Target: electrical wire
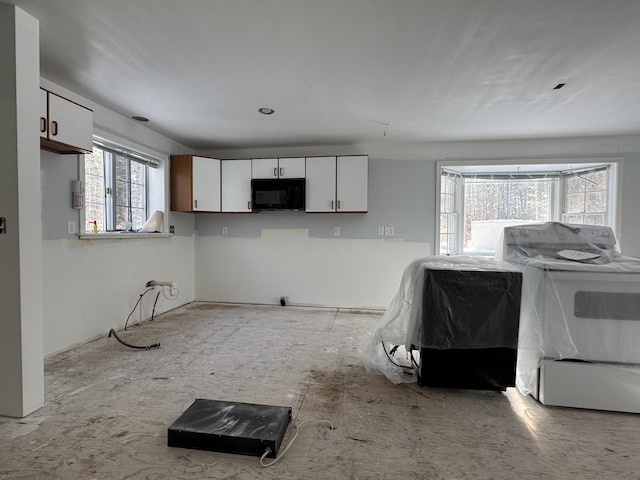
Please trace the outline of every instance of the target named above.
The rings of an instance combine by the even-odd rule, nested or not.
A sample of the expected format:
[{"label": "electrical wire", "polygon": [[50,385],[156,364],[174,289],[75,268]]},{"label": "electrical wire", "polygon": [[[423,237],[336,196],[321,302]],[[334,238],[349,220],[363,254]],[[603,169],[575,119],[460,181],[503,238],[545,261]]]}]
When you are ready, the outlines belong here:
[{"label": "electrical wire", "polygon": [[[393,365],[403,369],[404,373],[413,375],[414,371],[413,367],[409,365],[402,365],[394,360],[390,355],[385,346],[384,341],[381,342],[382,347],[388,359]],[[395,352],[399,346],[398,344],[392,348],[392,353],[396,353]],[[412,353],[410,355],[413,361]]]},{"label": "electrical wire", "polygon": [[261,455],[260,462],[261,466],[265,468],[272,466],[282,458],[297,438],[299,432],[299,428],[308,423],[324,423],[328,424],[331,430],[335,430],[335,428],[331,422],[327,420],[305,420],[296,426],[296,431],[294,435],[290,441],[284,449],[277,458],[272,461],[268,463],[264,463],[264,458],[272,452],[271,447],[267,447],[267,448],[262,456]]},{"label": "electrical wire", "polygon": [[145,346],[142,346],[130,344],[121,339],[116,333],[114,329],[112,328],[109,332],[108,337],[110,337],[113,335],[114,338],[123,345],[133,349],[148,350],[161,347],[160,346],[160,342],[156,343]]},{"label": "electrical wire", "polygon": [[158,292],[155,298],[152,310],[150,321],[153,321],[154,319],[155,310],[158,299],[161,292],[164,291],[164,287],[162,290]]},{"label": "electrical wire", "polygon": [[137,307],[142,299],[148,292],[153,290],[153,288],[149,288],[144,292],[140,295],[138,300],[129,314],[125,322],[124,329],[126,331],[129,319],[135,311]]}]

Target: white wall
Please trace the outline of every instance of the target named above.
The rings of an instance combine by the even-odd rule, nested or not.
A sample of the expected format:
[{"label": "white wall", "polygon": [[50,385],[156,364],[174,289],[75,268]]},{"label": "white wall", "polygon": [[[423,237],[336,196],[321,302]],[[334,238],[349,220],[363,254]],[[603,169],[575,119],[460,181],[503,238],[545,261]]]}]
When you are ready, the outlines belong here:
[{"label": "white wall", "polygon": [[[146,282],[150,280],[177,281],[180,295],[174,300],[168,300],[161,293],[156,308],[156,315],[192,301],[194,297],[194,260],[193,237],[178,236],[170,238],[151,239],[79,240],[52,240],[43,242],[44,314],[44,355],[50,355],[100,336],[106,336],[110,328],[118,329],[124,326],[126,318],[144,291]],[[155,292],[148,292],[141,303],[143,321],[151,316]],[[136,310],[128,325],[132,325],[140,319],[140,310]]]},{"label": "white wall", "polygon": [[0,415],[22,417],[39,408],[44,401],[44,389],[42,351],[42,300],[40,198],[38,167],[39,134],[35,119],[39,117],[38,87],[39,65],[39,26],[37,20],[16,7],[0,3],[0,56],[2,63],[0,70],[0,139],[3,149],[0,182],[0,216],[6,218],[6,233],[0,236],[0,325]]},{"label": "white wall", "polygon": [[413,260],[429,255],[429,244],[425,242],[407,242],[399,240],[309,238],[307,229],[278,229],[274,230],[264,230],[258,238],[232,238],[216,236],[196,237],[196,299],[201,300],[267,304],[277,304],[282,296],[288,297],[288,304],[359,308],[386,308],[400,285],[400,278],[405,267]]}]

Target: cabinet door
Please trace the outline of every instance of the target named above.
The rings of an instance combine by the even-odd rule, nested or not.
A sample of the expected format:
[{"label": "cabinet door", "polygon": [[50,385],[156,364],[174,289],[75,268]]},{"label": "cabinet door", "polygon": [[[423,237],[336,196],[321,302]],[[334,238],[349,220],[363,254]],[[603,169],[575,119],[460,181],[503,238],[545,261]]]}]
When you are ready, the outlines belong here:
[{"label": "cabinet door", "polygon": [[305,178],[305,157],[299,157],[295,158],[279,158],[278,173],[280,178]]},{"label": "cabinet door", "polygon": [[336,195],[338,212],[367,212],[368,186],[368,156],[343,156],[337,158],[337,193]]},{"label": "cabinet door", "polygon": [[263,159],[252,159],[252,178],[257,179],[270,179],[278,177],[278,158],[265,158]]},{"label": "cabinet door", "polygon": [[219,212],[221,209],[221,183],[220,160],[216,159],[194,156],[192,162],[192,193],[193,203],[192,207],[193,211]]},{"label": "cabinet door", "polygon": [[221,181],[222,197],[222,212],[251,212],[251,159],[245,160],[221,160],[222,177]]},{"label": "cabinet door", "polygon": [[91,152],[93,148],[93,111],[70,101],[64,98],[50,92],[48,93],[49,111],[48,136],[49,140],[76,147],[87,152]]},{"label": "cabinet door", "polygon": [[306,204],[305,211],[310,212],[334,212],[336,208],[335,202],[336,196],[336,157],[306,157]]},{"label": "cabinet door", "polygon": [[48,123],[47,100],[48,96],[46,90],[40,89],[40,118],[39,123],[40,137],[46,139],[48,134]]}]

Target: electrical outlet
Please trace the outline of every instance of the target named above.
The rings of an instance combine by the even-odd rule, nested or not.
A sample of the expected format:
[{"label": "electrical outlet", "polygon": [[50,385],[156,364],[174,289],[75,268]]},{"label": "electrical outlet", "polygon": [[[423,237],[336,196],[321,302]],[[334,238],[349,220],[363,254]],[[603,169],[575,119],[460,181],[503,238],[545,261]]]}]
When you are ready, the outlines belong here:
[{"label": "electrical outlet", "polygon": [[394,227],[385,227],[384,230],[384,235],[387,236],[393,236],[395,235],[395,231]]},{"label": "electrical outlet", "polygon": [[169,233],[171,234],[175,234],[175,227],[174,225],[170,225],[169,228]]},{"label": "electrical outlet", "polygon": [[341,234],[341,228],[338,226],[334,226],[333,229],[333,235],[336,236],[340,236]]},{"label": "electrical outlet", "polygon": [[75,221],[68,221],[67,224],[67,231],[69,235],[72,235],[77,234],[77,225]]},{"label": "electrical outlet", "polygon": [[384,226],[379,226],[378,229],[378,236],[384,236],[385,234],[385,230]]},{"label": "electrical outlet", "polygon": [[228,228],[227,226],[223,226],[222,229],[222,235],[226,236],[227,234],[228,236]]}]

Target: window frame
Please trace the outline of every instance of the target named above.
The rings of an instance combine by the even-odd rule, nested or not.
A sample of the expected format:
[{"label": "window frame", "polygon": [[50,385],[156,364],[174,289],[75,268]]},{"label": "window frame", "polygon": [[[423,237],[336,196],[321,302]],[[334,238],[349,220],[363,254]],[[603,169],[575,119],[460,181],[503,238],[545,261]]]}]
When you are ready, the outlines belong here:
[{"label": "window frame", "polygon": [[[109,135],[93,136],[93,145],[109,150],[118,155],[128,157],[134,161],[147,165],[145,176],[145,191],[146,217],[149,218],[152,213],[156,211],[166,212],[168,206],[166,197],[168,165],[167,158],[157,152],[128,145],[128,143]],[[82,240],[107,239],[150,238],[165,238],[170,237],[167,215],[165,213],[161,232],[113,231],[101,231],[95,234],[84,230],[86,223],[86,207],[78,210],[78,238]],[[83,195],[85,186],[85,155],[78,155],[78,178],[82,183]],[[112,199],[115,203],[115,191]],[[112,212],[115,214],[115,204]],[[106,204],[104,208],[109,208]]]},{"label": "window frame", "polygon": [[[562,170],[594,168],[598,165],[606,164],[610,166],[610,173],[607,186],[607,205],[611,205],[605,223],[613,229],[616,237],[620,239],[621,227],[622,171],[623,157],[577,157],[573,158],[529,159],[471,160],[436,160],[435,212],[434,251],[436,255],[440,254],[441,222],[441,177],[443,170],[455,171],[455,167],[473,168],[479,175],[483,168],[487,171],[497,169],[504,173],[508,172],[508,167],[513,167],[513,173],[518,172],[519,168],[525,166],[535,166],[536,172],[542,167],[548,167],[549,172],[560,172],[560,182],[562,182]],[[561,219],[563,211],[563,195],[560,187],[553,188],[550,199],[552,214],[556,219]],[[464,180],[459,187],[459,193],[457,201],[457,232],[464,232]],[[474,255],[483,255],[478,253],[464,252],[464,239],[458,235],[455,250],[449,248],[449,251],[459,250],[457,254]]]}]

